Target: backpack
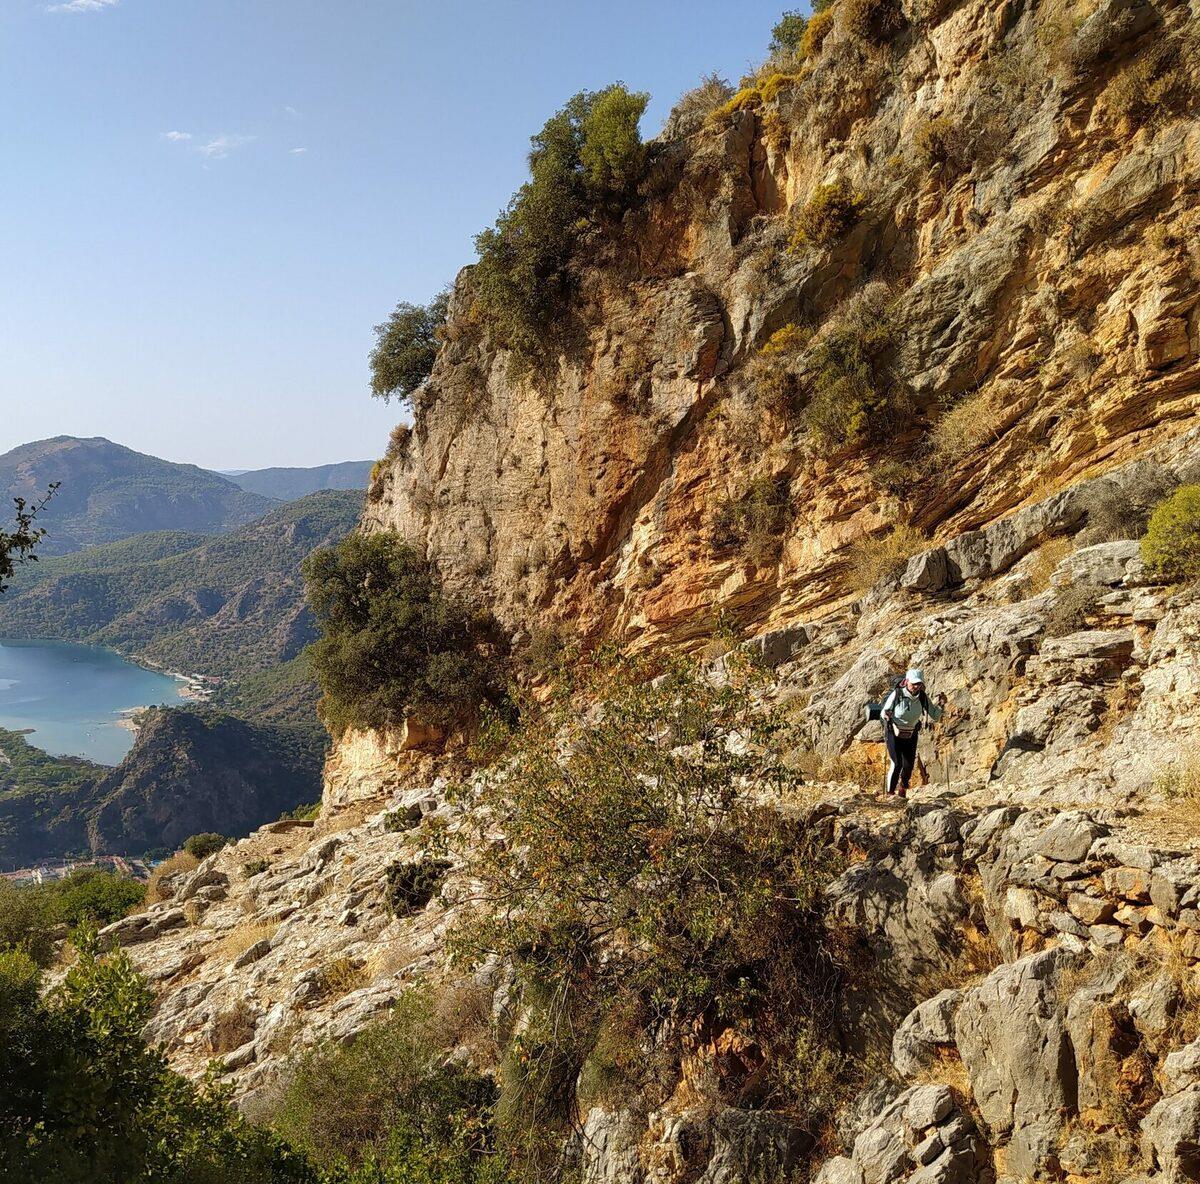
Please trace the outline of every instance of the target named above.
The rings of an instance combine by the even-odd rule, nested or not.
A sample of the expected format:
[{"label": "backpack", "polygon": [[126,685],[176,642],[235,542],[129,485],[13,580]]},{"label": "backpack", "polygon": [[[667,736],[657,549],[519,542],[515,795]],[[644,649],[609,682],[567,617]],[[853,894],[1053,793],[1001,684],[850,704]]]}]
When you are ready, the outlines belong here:
[{"label": "backpack", "polygon": [[[876,702],[867,702],[866,707],[866,717],[868,721],[876,721],[882,719],[883,706],[893,693],[897,691],[904,680],[904,674],[892,676],[889,682],[889,691],[882,701]],[[927,692],[923,687],[919,697],[923,710],[928,711],[929,707]]]}]

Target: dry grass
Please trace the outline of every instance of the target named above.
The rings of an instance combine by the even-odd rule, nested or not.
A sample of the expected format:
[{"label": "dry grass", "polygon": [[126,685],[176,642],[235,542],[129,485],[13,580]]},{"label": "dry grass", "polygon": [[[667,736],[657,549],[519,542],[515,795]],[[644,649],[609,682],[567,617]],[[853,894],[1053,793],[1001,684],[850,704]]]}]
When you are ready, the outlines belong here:
[{"label": "dry grass", "polygon": [[978,391],[952,406],[937,420],[930,433],[931,457],[939,467],[956,463],[984,445],[994,442],[999,436],[1004,410],[999,391],[994,386]]},{"label": "dry grass", "polygon": [[348,957],[339,957],[320,969],[318,984],[324,999],[338,999],[367,985],[371,980],[367,963],[359,963]]},{"label": "dry grass", "polygon": [[231,961],[260,941],[272,938],[279,927],[278,923],[248,923],[237,926],[222,940],[220,948],[221,955]]},{"label": "dry grass", "polygon": [[186,852],[180,851],[155,867],[149,878],[144,904],[148,906],[170,898],[169,893],[165,892],[162,881],[166,878],[181,872],[193,871],[199,864],[200,860]]},{"label": "dry grass", "polygon": [[1057,567],[1074,549],[1073,541],[1066,537],[1057,537],[1049,540],[1040,545],[1035,551],[1027,572],[1029,580],[1029,591],[1031,595],[1037,595],[1049,588],[1052,576]]},{"label": "dry grass", "polygon": [[853,784],[865,789],[881,788],[883,779],[882,746],[859,743],[844,752],[835,754],[823,754],[811,749],[798,750],[790,759],[792,764],[807,781]]},{"label": "dry grass", "polygon": [[230,1008],[216,1015],[211,1022],[208,1033],[210,1050],[214,1056],[220,1056],[240,1047],[253,1037],[255,1028],[254,1016],[248,1006],[240,1000]]},{"label": "dry grass", "polygon": [[882,580],[898,575],[903,569],[910,557],[928,546],[928,540],[915,528],[905,523],[895,527],[886,535],[869,536],[855,541],[849,549],[848,574],[851,587],[859,593],[865,593]]},{"label": "dry grass", "polygon": [[1181,822],[1193,836],[1200,835],[1200,743],[1193,742],[1191,746],[1182,749],[1174,760],[1160,771],[1154,782],[1154,789],[1167,800],[1176,821]]}]

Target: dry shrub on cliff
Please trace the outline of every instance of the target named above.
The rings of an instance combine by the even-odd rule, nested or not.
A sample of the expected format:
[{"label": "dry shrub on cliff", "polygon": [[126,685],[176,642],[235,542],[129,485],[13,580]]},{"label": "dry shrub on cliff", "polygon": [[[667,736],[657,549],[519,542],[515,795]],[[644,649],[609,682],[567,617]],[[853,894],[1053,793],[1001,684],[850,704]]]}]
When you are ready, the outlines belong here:
[{"label": "dry shrub on cliff", "polygon": [[873,282],[851,297],[818,335],[805,360],[804,379],[809,383],[810,399],[804,413],[804,425],[819,447],[839,448],[890,439],[910,426],[913,410],[908,391],[895,375],[890,360],[895,351],[895,337],[886,284]]},{"label": "dry shrub on cliff", "polygon": [[838,15],[843,27],[849,35],[863,41],[881,43],[888,41],[903,28],[904,18],[898,0],[839,0],[834,10]]},{"label": "dry shrub on cliff", "polygon": [[365,963],[361,964],[348,957],[340,957],[323,966],[318,975],[317,986],[324,999],[338,999],[367,985],[370,980],[368,968]]},{"label": "dry shrub on cliff", "polygon": [[814,335],[812,329],[789,322],[773,333],[753,358],[748,367],[748,376],[751,382],[755,402],[787,416],[793,411],[800,392],[797,362]]},{"label": "dry shrub on cliff", "polygon": [[1087,515],[1087,525],[1077,538],[1081,545],[1140,538],[1145,534],[1153,509],[1172,493],[1178,483],[1173,473],[1162,465],[1146,462],[1138,466],[1131,480],[1119,484],[1111,480],[1096,483],[1085,494],[1083,500]]},{"label": "dry shrub on cliff", "polygon": [[929,545],[926,537],[912,525],[899,524],[885,534],[868,536],[856,540],[849,549],[848,562],[848,575],[851,589],[864,594],[882,580],[894,578],[902,572],[909,558]]},{"label": "dry shrub on cliff", "polygon": [[279,927],[279,922],[248,922],[237,926],[227,934],[221,943],[220,950],[222,956],[230,962],[259,942],[272,938]]},{"label": "dry shrub on cliff", "polygon": [[663,129],[671,136],[687,136],[701,130],[712,113],[725,104],[732,96],[733,90],[728,81],[713,73],[705,77],[698,86],[687,92],[678,100],[668,116]]},{"label": "dry shrub on cliff", "polygon": [[1102,591],[1097,585],[1078,583],[1061,588],[1044,617],[1046,636],[1052,638],[1064,636],[1084,628],[1090,614],[1094,611]]},{"label": "dry shrub on cliff", "polygon": [[403,457],[406,453],[412,438],[412,428],[410,424],[402,422],[396,425],[390,432],[388,444],[384,459],[388,461],[394,461]]},{"label": "dry shrub on cliff", "polygon": [[1030,595],[1037,595],[1049,588],[1052,576],[1060,563],[1074,550],[1074,541],[1067,537],[1055,537],[1044,542],[1031,554],[1026,571],[1028,578],[1028,591]]},{"label": "dry shrub on cliff", "polygon": [[794,252],[801,251],[812,245],[825,245],[840,239],[854,227],[861,218],[867,203],[866,195],[854,189],[846,179],[840,178],[835,181],[818,185],[813,191],[806,203],[794,214],[793,229],[788,250]]},{"label": "dry shrub on cliff", "polygon": [[938,469],[954,464],[998,438],[1005,408],[1000,392],[993,385],[973,393],[945,410],[935,423],[929,435],[930,456]]},{"label": "dry shrub on cliff", "polygon": [[922,120],[915,128],[912,137],[914,146],[922,162],[929,168],[950,163],[955,156],[958,143],[958,129],[956,123],[950,118],[944,116]]},{"label": "dry shrub on cliff", "polygon": [[191,871],[198,867],[200,861],[196,856],[184,851],[180,851],[158,864],[152,871],[147,884],[145,900],[146,906],[158,903],[171,897],[173,893],[164,882],[176,874]]},{"label": "dry shrub on cliff", "polygon": [[762,566],[778,560],[792,515],[790,484],[786,476],[772,478],[764,476],[756,479],[738,495],[726,499],[718,505],[710,529],[710,544],[718,552],[734,548],[756,565]]},{"label": "dry shrub on cliff", "polygon": [[1139,125],[1164,109],[1184,86],[1185,80],[1178,69],[1179,59],[1178,43],[1169,37],[1155,41],[1115,76],[1103,94],[1110,111],[1118,119],[1125,119]]},{"label": "dry shrub on cliff", "polygon": [[237,1001],[230,1007],[214,1015],[209,1025],[207,1033],[210,1051],[215,1056],[219,1057],[240,1047],[253,1037],[256,1025],[254,1013],[244,1001]]}]

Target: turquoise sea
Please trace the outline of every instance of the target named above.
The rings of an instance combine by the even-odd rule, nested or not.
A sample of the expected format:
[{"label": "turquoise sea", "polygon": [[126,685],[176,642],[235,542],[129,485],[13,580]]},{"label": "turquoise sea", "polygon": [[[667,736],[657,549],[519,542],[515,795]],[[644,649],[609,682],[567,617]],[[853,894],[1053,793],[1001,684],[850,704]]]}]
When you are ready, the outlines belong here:
[{"label": "turquoise sea", "polygon": [[169,705],[183,702],[178,681],[130,662],[110,650],[67,642],[0,639],[0,727],[16,730],[34,729],[26,738],[32,744],[55,755],[81,756],[102,764],[118,765],[133,743],[133,732],[118,725],[121,711],[141,705]]}]

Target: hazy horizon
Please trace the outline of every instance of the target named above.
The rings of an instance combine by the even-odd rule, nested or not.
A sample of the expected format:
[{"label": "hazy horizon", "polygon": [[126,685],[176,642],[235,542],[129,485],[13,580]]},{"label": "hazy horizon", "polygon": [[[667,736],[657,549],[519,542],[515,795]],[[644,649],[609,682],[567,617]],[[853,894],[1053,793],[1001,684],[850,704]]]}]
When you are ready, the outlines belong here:
[{"label": "hazy horizon", "polygon": [[426,8],[364,0],[351,6],[292,1],[18,0],[0,15],[1,91],[11,115],[0,141],[8,214],[0,233],[7,282],[1,286],[0,451],[56,435],[101,436],[139,451],[216,470],[311,466],[380,455],[402,409],[369,398],[366,360],[373,329],[399,300],[426,301],[474,257],[472,236],[491,222],[523,179],[529,137],[573,92],[619,80],[653,95],[643,130],[653,136],[676,98],[711,70],[735,79],[764,53],[783,4],[754,1],[736,14],[710,0],[640,5],[624,0],[605,9],[540,1],[499,8],[471,1]]}]

